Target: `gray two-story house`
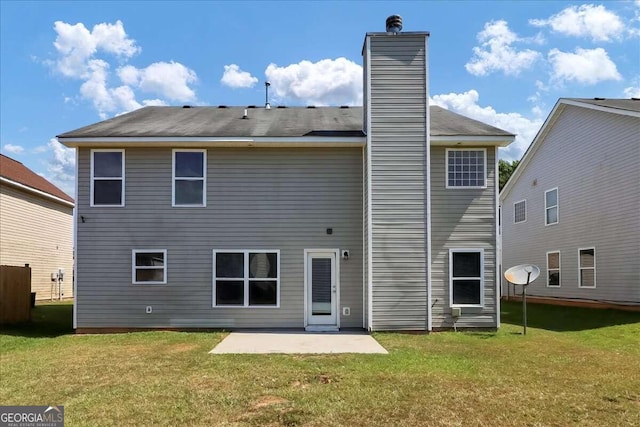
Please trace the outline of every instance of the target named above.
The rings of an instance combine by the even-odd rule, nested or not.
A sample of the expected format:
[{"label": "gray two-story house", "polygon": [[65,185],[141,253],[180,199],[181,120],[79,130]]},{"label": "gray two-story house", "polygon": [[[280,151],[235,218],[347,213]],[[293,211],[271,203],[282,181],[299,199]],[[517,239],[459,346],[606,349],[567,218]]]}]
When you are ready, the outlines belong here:
[{"label": "gray two-story house", "polygon": [[[637,262],[640,257],[640,99],[586,99],[562,98],[555,106],[500,195],[502,210],[503,269],[522,263],[533,263],[540,267],[542,275],[528,287],[528,295],[547,303],[640,308],[640,268]],[[522,288],[515,289],[504,281],[502,291],[504,296],[512,296]]]},{"label": "gray two-story house", "polygon": [[370,330],[431,330],[456,327],[499,327],[499,297],[497,259],[497,149],[512,142],[515,135],[428,104],[428,32],[400,32],[367,33],[364,45],[364,107],[148,107],[57,136],[60,142],[77,151],[76,282],[74,326],[81,332],[145,328],[305,328],[309,330],[365,329]]}]

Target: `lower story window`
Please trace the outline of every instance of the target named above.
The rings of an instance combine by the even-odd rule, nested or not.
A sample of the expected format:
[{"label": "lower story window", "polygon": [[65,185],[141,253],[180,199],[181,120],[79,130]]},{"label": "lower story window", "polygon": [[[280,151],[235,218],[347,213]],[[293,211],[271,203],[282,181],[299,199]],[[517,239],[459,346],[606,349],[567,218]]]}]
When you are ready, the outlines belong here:
[{"label": "lower story window", "polygon": [[167,255],[167,250],[163,249],[146,249],[142,250],[132,250],[132,280],[133,284],[167,284],[167,271],[166,267]]},{"label": "lower story window", "polygon": [[585,248],[583,249],[579,249],[579,287],[588,288],[596,288],[596,258],[595,248]]},{"label": "lower story window", "polygon": [[555,251],[553,252],[547,252],[547,286],[552,287],[560,287],[560,251]]},{"label": "lower story window", "polygon": [[483,279],[484,274],[483,261],[484,263],[483,249],[450,249],[449,258],[450,292],[450,302],[451,306],[474,306],[481,307],[483,303],[484,280]]},{"label": "lower story window", "polygon": [[213,306],[266,307],[277,307],[279,303],[279,277],[280,273],[279,250],[221,250],[213,252]]}]

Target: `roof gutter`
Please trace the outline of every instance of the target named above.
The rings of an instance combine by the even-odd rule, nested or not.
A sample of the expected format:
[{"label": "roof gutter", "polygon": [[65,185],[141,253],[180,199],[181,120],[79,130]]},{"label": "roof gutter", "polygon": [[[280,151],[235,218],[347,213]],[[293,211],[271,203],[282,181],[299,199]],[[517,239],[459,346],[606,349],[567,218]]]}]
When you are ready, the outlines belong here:
[{"label": "roof gutter", "polygon": [[78,147],[98,145],[103,146],[129,146],[152,147],[169,147],[177,143],[183,146],[232,147],[348,147],[365,147],[366,137],[319,137],[315,136],[309,137],[66,137],[58,136],[58,141],[68,147]]},{"label": "roof gutter", "polygon": [[453,146],[457,145],[466,146],[493,146],[506,147],[515,140],[515,135],[485,136],[445,135],[447,136],[431,136],[430,140],[431,142],[431,146]]},{"label": "roof gutter", "polygon": [[0,182],[13,186],[26,191],[40,196],[62,204],[72,208],[74,208],[75,204],[51,194],[17,182],[4,177],[0,177]]}]

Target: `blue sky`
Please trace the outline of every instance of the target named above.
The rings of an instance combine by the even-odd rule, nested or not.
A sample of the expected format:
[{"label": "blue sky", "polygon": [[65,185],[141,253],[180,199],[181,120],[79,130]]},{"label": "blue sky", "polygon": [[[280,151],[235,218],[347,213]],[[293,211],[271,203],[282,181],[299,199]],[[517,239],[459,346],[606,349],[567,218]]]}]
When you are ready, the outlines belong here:
[{"label": "blue sky", "polygon": [[2,153],[20,161],[73,195],[74,153],[54,140],[55,135],[147,105],[263,105],[265,80],[271,81],[271,104],[298,105],[360,105],[362,101],[362,44],[366,31],[383,31],[386,17],[395,13],[404,17],[404,31],[430,31],[430,95],[433,103],[519,134],[515,143],[501,151],[501,157],[510,160],[521,156],[559,97],[594,97],[617,98],[640,97],[640,0],[583,3],[558,1],[380,2],[134,2],[33,2],[1,0],[0,5],[0,146]]}]

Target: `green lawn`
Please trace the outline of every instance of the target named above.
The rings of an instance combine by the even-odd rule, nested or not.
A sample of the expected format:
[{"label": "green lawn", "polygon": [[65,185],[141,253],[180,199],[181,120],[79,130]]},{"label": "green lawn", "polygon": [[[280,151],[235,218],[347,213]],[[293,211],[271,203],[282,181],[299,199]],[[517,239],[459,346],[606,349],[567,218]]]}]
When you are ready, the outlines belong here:
[{"label": "green lawn", "polygon": [[529,335],[520,335],[520,303],[503,304],[503,326],[498,333],[375,334],[376,339],[391,352],[387,355],[211,355],[207,354],[226,334],[220,333],[151,332],[102,335],[73,335],[71,328],[71,304],[40,305],[34,309],[32,325],[0,329],[0,405],[64,405],[67,425],[256,425],[349,425],[453,425],[544,425],[640,425],[640,313],[529,305]]}]

